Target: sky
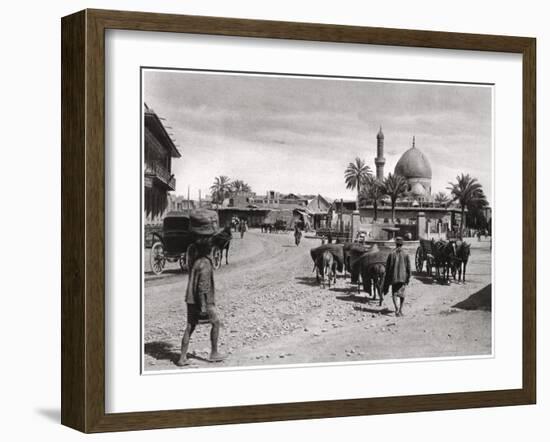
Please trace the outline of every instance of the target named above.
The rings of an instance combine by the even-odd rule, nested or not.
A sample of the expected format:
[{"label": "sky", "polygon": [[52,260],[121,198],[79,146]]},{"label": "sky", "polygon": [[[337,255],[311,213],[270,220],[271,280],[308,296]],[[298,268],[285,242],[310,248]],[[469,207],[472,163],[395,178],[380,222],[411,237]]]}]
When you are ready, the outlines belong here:
[{"label": "sky", "polygon": [[492,88],[488,86],[308,77],[248,74],[207,73],[194,71],[143,70],[143,100],[160,116],[175,140],[182,157],[173,161],[172,171],[176,179],[176,194],[186,195],[189,186],[191,199],[198,199],[199,188],[205,196],[217,175],[224,175],[247,182],[259,196],[272,189],[281,193],[320,194],[330,198],[355,198],[355,192],[345,188],[344,169],[357,157],[363,158],[375,174],[376,135],[381,126],[384,134],[385,175],[392,172],[400,156],[409,148],[415,135],[416,145],[429,159],[432,170],[432,193],[445,190],[459,173],[468,173],[479,180],[490,202],[492,198]]}]

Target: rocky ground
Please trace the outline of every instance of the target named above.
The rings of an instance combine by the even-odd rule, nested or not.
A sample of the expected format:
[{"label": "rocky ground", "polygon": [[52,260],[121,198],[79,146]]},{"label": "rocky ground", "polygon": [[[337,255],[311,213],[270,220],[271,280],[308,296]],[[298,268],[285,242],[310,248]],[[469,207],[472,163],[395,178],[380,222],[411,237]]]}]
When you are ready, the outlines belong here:
[{"label": "rocky ground", "polygon": [[[210,325],[199,325],[192,338],[189,350],[191,364],[183,369],[324,362],[478,355],[491,354],[491,269],[489,241],[472,240],[472,254],[468,268],[466,284],[451,283],[447,286],[422,275],[415,275],[408,288],[403,317],[395,317],[391,296],[387,296],[382,306],[369,300],[342,276],[332,288],[321,288],[316,281],[309,250],[320,244],[319,240],[307,238],[296,248],[291,233],[265,234],[251,229],[243,239],[235,237],[231,245],[228,264],[215,272],[218,308],[223,325],[220,335],[220,350],[228,356],[224,363],[208,363]],[[185,324],[186,312],[184,300],[187,276],[176,264],[170,264],[162,276],[155,276],[148,270],[148,249],[145,256],[144,328],[145,370],[177,369],[173,361],[179,356],[179,348]]]}]

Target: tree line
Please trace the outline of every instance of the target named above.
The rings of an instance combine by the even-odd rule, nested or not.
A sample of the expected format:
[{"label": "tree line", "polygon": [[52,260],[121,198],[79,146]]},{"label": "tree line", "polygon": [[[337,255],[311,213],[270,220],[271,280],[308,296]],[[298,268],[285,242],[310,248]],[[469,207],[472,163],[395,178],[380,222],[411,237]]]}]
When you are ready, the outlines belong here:
[{"label": "tree line", "polygon": [[233,194],[240,192],[251,192],[251,186],[242,180],[239,179],[231,180],[228,176],[222,175],[215,177],[214,182],[210,188],[212,200],[212,202],[218,204],[222,203],[224,199],[229,197]]},{"label": "tree line", "polygon": [[[362,158],[356,157],[354,161],[349,163],[344,173],[346,188],[357,191],[357,209],[362,202],[372,202],[374,213],[373,219],[377,219],[378,205],[383,198],[388,197],[391,204],[391,219],[394,223],[395,215],[395,207],[398,201],[406,196],[408,189],[408,181],[402,176],[390,173],[382,180],[377,179],[372,173],[371,169]],[[489,205],[481,185],[477,179],[467,174],[461,174],[456,177],[456,181],[448,183],[449,194],[439,192],[433,196],[435,202],[446,207],[455,202],[461,207],[461,218],[460,231],[462,232],[465,226],[465,220],[467,226],[478,229],[487,229],[488,221],[485,216],[484,208]],[[467,209],[467,217],[464,216]]]}]

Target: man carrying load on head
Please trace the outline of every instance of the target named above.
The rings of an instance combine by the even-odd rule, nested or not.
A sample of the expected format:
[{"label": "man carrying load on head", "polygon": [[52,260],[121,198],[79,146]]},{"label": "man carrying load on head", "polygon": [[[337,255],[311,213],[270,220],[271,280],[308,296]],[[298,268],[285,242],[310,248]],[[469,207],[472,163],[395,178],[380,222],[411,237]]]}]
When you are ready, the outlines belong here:
[{"label": "man carrying load on head", "polygon": [[181,354],[179,359],[176,364],[180,366],[188,365],[187,355],[190,339],[199,321],[209,322],[212,326],[211,331],[211,351],[209,359],[212,362],[222,361],[224,358],[218,351],[218,339],[220,327],[220,321],[218,317],[215,301],[215,291],[212,260],[209,257],[211,247],[208,238],[200,239],[195,243],[197,250],[197,258],[194,262],[189,278],[185,299],[187,306],[187,323],[181,345]]}]

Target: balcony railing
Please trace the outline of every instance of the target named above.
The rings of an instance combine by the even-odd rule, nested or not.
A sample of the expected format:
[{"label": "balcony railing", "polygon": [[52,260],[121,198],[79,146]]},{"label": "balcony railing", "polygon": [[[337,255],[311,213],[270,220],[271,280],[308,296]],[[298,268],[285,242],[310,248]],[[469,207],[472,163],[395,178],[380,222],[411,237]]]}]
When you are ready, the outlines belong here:
[{"label": "balcony railing", "polygon": [[145,171],[145,175],[155,178],[159,181],[165,185],[171,190],[175,190],[176,186],[176,181],[173,175],[161,164],[157,162],[150,162],[146,164]]}]

